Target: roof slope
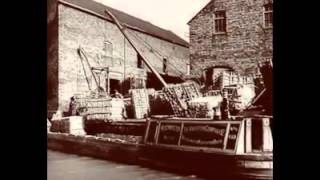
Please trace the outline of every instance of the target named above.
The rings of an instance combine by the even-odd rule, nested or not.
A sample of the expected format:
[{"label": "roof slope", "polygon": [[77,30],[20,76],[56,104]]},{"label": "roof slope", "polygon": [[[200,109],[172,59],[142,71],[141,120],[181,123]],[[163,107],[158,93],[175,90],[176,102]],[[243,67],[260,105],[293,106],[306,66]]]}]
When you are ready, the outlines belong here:
[{"label": "roof slope", "polygon": [[197,17],[200,13],[201,12],[212,3],[213,3],[214,0],[210,0],[200,11],[197,11],[199,12],[195,14],[191,19],[192,20],[189,20],[187,24],[190,24],[191,21]]},{"label": "roof slope", "polygon": [[112,21],[110,17],[106,15],[105,11],[106,9],[110,10],[112,14],[118,18],[121,23],[127,26],[139,31],[164,40],[186,47],[189,47],[189,43],[184,40],[172,32],[161,28],[154,25],[148,22],[127,14],[121,11],[112,8],[92,0],[59,0],[61,3],[66,2],[80,7],[91,11],[103,16],[110,21]]}]

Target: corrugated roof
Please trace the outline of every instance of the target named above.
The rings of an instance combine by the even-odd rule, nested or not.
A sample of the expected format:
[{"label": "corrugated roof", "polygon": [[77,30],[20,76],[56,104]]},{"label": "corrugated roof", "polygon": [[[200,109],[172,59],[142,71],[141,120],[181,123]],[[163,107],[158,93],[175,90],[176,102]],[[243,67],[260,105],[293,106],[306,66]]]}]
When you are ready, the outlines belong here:
[{"label": "corrugated roof", "polygon": [[189,47],[189,43],[184,40],[172,32],[161,28],[154,25],[149,22],[140,19],[125,13],[102,4],[91,0],[60,0],[58,1],[62,3],[66,2],[66,3],[81,7],[81,8],[86,9],[106,18],[107,20],[112,21],[110,17],[106,15],[105,10],[108,9],[118,19],[121,23],[129,28],[131,28],[150,35],[170,42],[187,47]]}]

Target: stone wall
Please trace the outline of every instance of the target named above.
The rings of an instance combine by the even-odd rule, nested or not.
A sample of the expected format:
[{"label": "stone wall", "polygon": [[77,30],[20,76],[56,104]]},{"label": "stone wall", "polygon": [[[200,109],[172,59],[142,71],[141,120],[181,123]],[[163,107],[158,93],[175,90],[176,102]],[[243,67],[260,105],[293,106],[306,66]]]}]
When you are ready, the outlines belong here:
[{"label": "stone wall", "polygon": [[[59,4],[58,9],[58,58],[58,75],[59,79],[58,94],[59,108],[62,110],[67,110],[70,97],[77,93],[88,91],[89,87],[86,78],[86,74],[89,80],[89,83],[92,89],[96,88],[91,74],[86,63],[81,60],[77,52],[80,45],[83,48],[87,55],[91,66],[96,67],[107,66],[112,67],[120,72],[120,80],[123,81],[127,78],[141,72],[137,70],[137,54],[115,25],[103,19],[93,15],[65,5]],[[189,52],[188,48],[165,41],[140,32],[127,29],[135,44],[144,54],[153,66],[158,72],[162,72],[162,58],[157,57],[156,52],[160,52],[162,56],[167,57],[170,65],[168,65],[168,74],[175,76],[186,73],[187,68],[187,64],[189,60]],[[108,42],[107,46],[104,42]],[[152,46],[152,49],[147,46]],[[142,45],[147,43],[149,45]]]},{"label": "stone wall", "polygon": [[[199,76],[205,68],[219,65],[231,67],[240,73],[245,73],[257,67],[257,61],[263,61],[269,58],[272,58],[272,28],[264,28],[264,6],[269,0],[214,0],[189,22],[190,28],[190,60],[192,68],[191,73]],[[216,34],[214,28],[214,10],[226,10],[227,28],[227,32],[224,34]]]}]

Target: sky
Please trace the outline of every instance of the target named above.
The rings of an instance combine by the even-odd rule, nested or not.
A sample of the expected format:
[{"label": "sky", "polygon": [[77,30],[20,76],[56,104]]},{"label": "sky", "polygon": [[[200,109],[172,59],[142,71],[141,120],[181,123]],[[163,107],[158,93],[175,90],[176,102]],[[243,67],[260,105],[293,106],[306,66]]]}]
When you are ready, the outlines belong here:
[{"label": "sky", "polygon": [[182,38],[189,42],[189,27],[187,23],[191,18],[207,4],[211,0],[94,0],[106,5],[124,12],[131,15],[149,22],[155,25],[164,29],[170,30]]}]

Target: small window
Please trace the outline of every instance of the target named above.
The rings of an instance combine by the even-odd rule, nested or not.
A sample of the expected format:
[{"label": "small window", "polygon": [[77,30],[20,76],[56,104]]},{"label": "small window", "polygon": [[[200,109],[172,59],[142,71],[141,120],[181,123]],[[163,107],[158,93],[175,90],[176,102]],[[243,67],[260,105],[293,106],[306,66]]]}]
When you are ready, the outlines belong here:
[{"label": "small window", "polygon": [[267,3],[269,4],[264,5],[264,26],[268,28],[268,27],[272,27],[273,25],[273,4],[271,3]]},{"label": "small window", "polygon": [[105,41],[104,44],[104,48],[105,56],[110,57],[112,57],[113,51],[113,46],[111,42]]},{"label": "small window", "polygon": [[163,60],[163,72],[166,73],[167,73],[167,59],[165,57]]},{"label": "small window", "polygon": [[215,26],[215,32],[218,33],[226,32],[226,12],[224,11],[216,11],[215,14],[215,22],[214,20]]},{"label": "small window", "polygon": [[137,56],[137,67],[143,69],[144,68],[144,64],[142,58],[138,53]]},{"label": "small window", "polygon": [[189,63],[187,64],[187,68],[186,72],[187,70],[187,75],[191,75],[190,74],[191,67]]}]

